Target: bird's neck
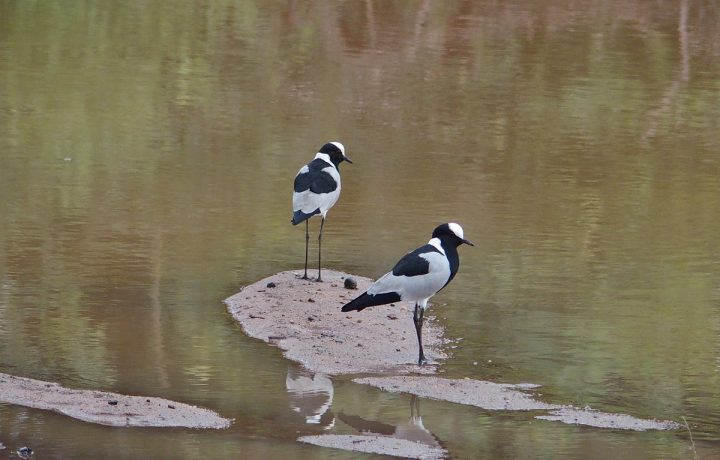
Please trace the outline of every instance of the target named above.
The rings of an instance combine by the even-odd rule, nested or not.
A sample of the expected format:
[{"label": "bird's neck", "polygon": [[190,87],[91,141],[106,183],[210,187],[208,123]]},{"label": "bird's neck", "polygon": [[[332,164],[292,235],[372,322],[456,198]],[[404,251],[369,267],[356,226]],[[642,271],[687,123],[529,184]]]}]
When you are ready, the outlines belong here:
[{"label": "bird's neck", "polygon": [[335,167],[339,172],[338,164],[339,166],[339,162],[335,162],[328,154],[324,153],[318,152],[315,157],[316,159],[320,159]]},{"label": "bird's neck", "polygon": [[451,274],[451,279],[456,274],[459,267],[459,256],[457,246],[454,241],[450,241],[444,238],[439,238],[440,244],[448,260],[450,268]]}]

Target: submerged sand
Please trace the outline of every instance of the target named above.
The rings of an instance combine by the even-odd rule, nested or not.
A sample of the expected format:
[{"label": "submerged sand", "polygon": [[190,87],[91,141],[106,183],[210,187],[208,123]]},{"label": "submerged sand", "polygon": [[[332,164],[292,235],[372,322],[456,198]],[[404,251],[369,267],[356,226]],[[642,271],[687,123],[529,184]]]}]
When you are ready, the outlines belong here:
[{"label": "submerged sand", "polygon": [[132,396],[108,392],[65,388],[55,383],[9,375],[0,373],[0,402],[53,411],[84,421],[103,425],[132,427],[176,427],[199,428],[228,428],[232,420],[223,417],[211,410],[161,398],[144,396]]},{"label": "submerged sand", "polygon": [[567,406],[546,403],[534,399],[532,395],[524,391],[539,387],[532,384],[501,384],[470,379],[450,379],[435,377],[395,376],[397,377],[373,377],[353,379],[356,383],[374,386],[384,391],[406,393],[432,399],[438,399],[455,403],[474,406],[489,410],[526,411],[539,410],[560,409]]},{"label": "submerged sand", "polygon": [[394,377],[362,378],[352,380],[355,382],[373,386],[385,391],[406,393],[428,398],[473,406],[488,410],[525,411],[550,410],[549,414],[534,416],[538,419],[603,428],[638,431],[679,429],[680,425],[674,422],[665,420],[643,419],[624,414],[607,413],[588,408],[578,408],[567,405],[552,404],[539,401],[527,392],[540,386],[533,384],[501,384],[470,379],[448,379],[431,376],[398,376]]},{"label": "submerged sand", "polygon": [[639,431],[656,430],[673,430],[682,428],[680,424],[672,421],[651,419],[641,419],[625,414],[609,413],[603,412],[588,408],[564,407],[557,410],[551,411],[549,415],[539,415],[534,418],[539,419],[553,421],[558,421],[569,424],[583,425],[592,427]]}]

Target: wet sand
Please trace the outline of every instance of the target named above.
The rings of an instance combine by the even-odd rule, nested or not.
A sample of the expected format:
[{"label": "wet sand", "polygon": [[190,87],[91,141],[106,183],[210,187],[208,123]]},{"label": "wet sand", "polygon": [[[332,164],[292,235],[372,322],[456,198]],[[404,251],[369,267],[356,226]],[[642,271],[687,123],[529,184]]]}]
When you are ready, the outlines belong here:
[{"label": "wet sand", "polygon": [[564,423],[589,426],[594,427],[639,431],[656,430],[674,430],[682,428],[680,424],[672,421],[651,419],[641,419],[624,414],[616,414],[597,411],[590,408],[584,408],[564,407],[560,409],[551,411],[549,415],[539,415],[534,418],[539,419],[553,421],[559,421]]},{"label": "wet sand", "polygon": [[[238,293],[225,300],[228,309],[247,335],[279,347],[287,358],[300,363],[310,371],[334,375],[390,372],[394,374],[421,373],[434,373],[437,369],[434,365],[416,366],[418,347],[412,316],[407,303],[369,308],[360,312],[343,313],[339,310],[346,303],[366,290],[371,283],[371,279],[323,269],[323,283],[298,279],[303,271],[287,271],[271,276],[244,288]],[[426,357],[433,363],[448,356],[440,349],[444,343],[442,330],[430,315],[423,328],[423,341]],[[344,288],[344,279],[349,276],[357,281],[357,290]]]},{"label": "wet sand", "polygon": [[498,410],[519,411],[561,409],[566,406],[545,403],[535,399],[529,394],[522,391],[539,387],[532,384],[501,384],[485,381],[480,381],[469,379],[449,379],[434,377],[397,376],[399,377],[374,377],[353,379],[356,383],[374,386],[384,391],[406,393],[432,399],[437,399],[460,404],[476,406],[488,410]]},{"label": "wet sand", "polygon": [[638,431],[679,429],[680,425],[674,422],[665,420],[641,419],[625,414],[615,414],[598,411],[590,408],[576,408],[571,406],[546,403],[535,399],[527,391],[540,387],[534,384],[504,384],[468,379],[448,379],[431,376],[398,376],[395,377],[361,378],[352,380],[357,383],[374,386],[385,391],[407,393],[427,398],[474,406],[488,410],[525,411],[550,410],[549,415],[536,415],[537,419],[604,428]]},{"label": "wet sand", "polygon": [[298,438],[298,441],[319,446],[340,449],[350,451],[388,455],[405,458],[429,460],[446,458],[447,452],[443,449],[407,440],[377,435],[370,436],[364,435],[340,435],[326,434],[328,435],[305,436]]},{"label": "wet sand", "polygon": [[53,411],[87,422],[111,426],[213,428],[219,429],[229,427],[232,421],[223,417],[211,410],[156,397],[132,396],[107,392],[66,388],[55,383],[14,376],[0,373],[0,402]]}]

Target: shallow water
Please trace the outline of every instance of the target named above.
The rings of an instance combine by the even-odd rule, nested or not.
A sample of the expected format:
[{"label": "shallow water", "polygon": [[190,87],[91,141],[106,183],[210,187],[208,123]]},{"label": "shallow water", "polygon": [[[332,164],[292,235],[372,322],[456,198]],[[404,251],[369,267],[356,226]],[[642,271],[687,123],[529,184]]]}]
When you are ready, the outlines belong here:
[{"label": "shallow water", "polygon": [[[325,225],[324,260],[329,267],[377,277],[403,253],[426,241],[437,222],[457,220],[476,246],[461,248],[461,270],[451,286],[436,298],[433,310],[452,338],[463,338],[445,367],[447,376],[542,384],[546,400],[690,423],[697,453],[707,459],[720,450],[720,81],[720,17],[712,2],[368,2],[239,2],[122,4],[3,2],[0,12],[0,371],[74,386],[161,396],[207,406],[237,421],[226,431],[152,430],[99,427],[36,410],[0,404],[0,442],[13,449],[28,444],[45,457],[136,457],[357,458],[354,454],[295,443],[297,436],[323,432],[356,433],[337,413],[398,426],[410,418],[410,399],[334,378],[329,406],[326,385],[317,399],[323,414],[298,412],[298,391],[287,391],[286,377],[300,372],[274,349],[243,336],[220,301],[260,277],[302,265],[304,231],[289,224],[291,183],[295,173],[326,140],[341,140],[355,164],[342,166],[343,194]],[[421,399],[424,426],[457,458],[615,458],[692,457],[688,432],[623,433],[533,420],[532,415],[490,412]]]}]

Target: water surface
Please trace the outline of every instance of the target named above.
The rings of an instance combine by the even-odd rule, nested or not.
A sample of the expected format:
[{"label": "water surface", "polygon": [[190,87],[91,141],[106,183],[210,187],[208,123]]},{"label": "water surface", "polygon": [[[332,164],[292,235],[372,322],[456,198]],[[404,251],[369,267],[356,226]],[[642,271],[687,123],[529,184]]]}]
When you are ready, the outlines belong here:
[{"label": "water surface", "polygon": [[[720,19],[713,2],[374,2],[249,2],[169,3],[3,2],[0,6],[0,371],[79,387],[162,396],[210,407],[237,421],[226,431],[151,430],[98,427],[53,414],[7,405],[0,406],[0,442],[13,449],[27,444],[46,457],[357,458],[352,454],[295,443],[300,434],[357,432],[337,414],[399,426],[410,419],[411,398],[359,386],[345,380],[304,377],[324,384],[305,397],[290,381],[303,373],[266,345],[244,337],[220,301],[260,277],[303,264],[303,230],[289,225],[292,176],[326,140],[342,140],[355,164],[342,166],[343,194],[325,225],[324,260],[329,267],[377,277],[405,252],[426,241],[435,224],[457,220],[477,246],[462,248],[460,273],[432,308],[452,338],[463,338],[445,368],[447,376],[541,383],[546,400],[647,417],[689,421],[698,455],[708,459],[720,449],[720,79]],[[532,414],[497,413],[420,399],[424,426],[457,458],[690,458],[693,454],[687,431],[631,434],[533,420]]]}]

